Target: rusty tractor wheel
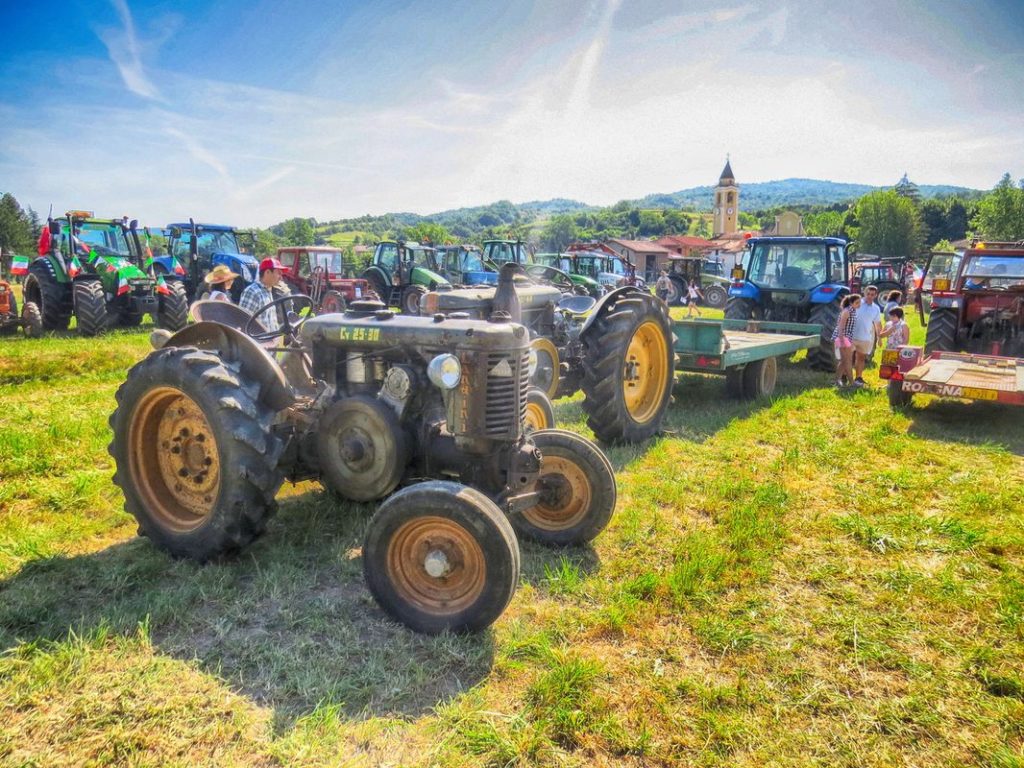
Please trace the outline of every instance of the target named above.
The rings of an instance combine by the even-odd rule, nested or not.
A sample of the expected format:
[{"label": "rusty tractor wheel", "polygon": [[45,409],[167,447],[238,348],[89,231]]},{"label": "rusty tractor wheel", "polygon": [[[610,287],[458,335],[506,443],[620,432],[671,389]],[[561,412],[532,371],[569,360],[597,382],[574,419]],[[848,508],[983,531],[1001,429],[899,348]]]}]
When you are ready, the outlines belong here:
[{"label": "rusty tractor wheel", "polygon": [[329,290],[324,295],[317,314],[341,313],[344,312],[347,306],[344,296],[339,292],[335,290]]},{"label": "rusty tractor wheel", "polygon": [[406,487],[386,500],[371,520],[363,549],[364,576],[371,593],[386,612],[418,633],[479,631],[490,625],[501,615],[514,593],[519,578],[520,554],[515,534],[507,519],[493,502],[477,490],[454,482],[430,481]]},{"label": "rusty tractor wheel", "polygon": [[239,551],[262,533],[267,519],[276,509],[274,498],[283,478],[275,466],[284,446],[269,428],[275,414],[259,401],[259,384],[228,368],[216,353],[190,348],[166,348],[154,352],[131,369],[116,394],[117,406],[109,421],[114,436],[109,448],[117,469],[113,481],[123,490],[126,510],[138,520],[140,534],[149,537],[155,545],[173,555],[202,561]]},{"label": "rusty tractor wheel", "polygon": [[554,398],[559,388],[560,370],[560,362],[558,350],[550,339],[543,337],[537,337],[531,341],[531,350],[536,354],[536,365],[531,380],[531,386],[543,391],[550,398]]},{"label": "rusty tractor wheel", "polygon": [[526,411],[524,422],[524,431],[529,433],[545,429],[555,428],[555,418],[552,403],[546,394],[538,389],[530,389],[527,396]]},{"label": "rusty tractor wheel", "polygon": [[379,400],[365,395],[357,395],[341,399],[329,407],[321,418],[316,440],[325,483],[334,492],[346,498],[358,501],[373,501],[387,496],[400,482],[410,458],[409,442],[394,411]]},{"label": "rusty tractor wheel", "polygon": [[606,443],[639,442],[656,434],[661,425],[671,396],[675,359],[668,310],[664,303],[649,295],[631,294],[613,306],[604,308],[584,338],[584,409],[588,416],[588,424],[599,440]]},{"label": "rusty tractor wheel", "polygon": [[530,438],[542,454],[541,469],[535,487],[541,494],[541,498],[535,506],[512,515],[510,519],[518,534],[544,544],[560,546],[582,544],[594,539],[608,524],[616,503],[616,483],[613,469],[605,456],[596,445],[574,433],[563,430],[551,429],[534,432]]}]

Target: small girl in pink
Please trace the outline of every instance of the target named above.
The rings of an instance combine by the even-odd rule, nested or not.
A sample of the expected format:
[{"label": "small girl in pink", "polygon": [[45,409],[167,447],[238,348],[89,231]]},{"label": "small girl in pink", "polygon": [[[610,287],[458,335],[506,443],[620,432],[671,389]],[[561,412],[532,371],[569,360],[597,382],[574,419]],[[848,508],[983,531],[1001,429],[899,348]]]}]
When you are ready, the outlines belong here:
[{"label": "small girl in pink", "polygon": [[857,294],[851,294],[843,298],[841,305],[842,309],[832,336],[835,345],[836,355],[838,361],[836,386],[842,388],[854,380],[853,367],[853,335],[857,311],[861,303],[861,296]]},{"label": "small girl in pink", "polygon": [[904,320],[904,312],[902,308],[896,307],[891,309],[888,313],[890,320],[879,334],[882,337],[887,337],[887,349],[894,349],[906,345],[909,341],[909,328],[907,324]]}]

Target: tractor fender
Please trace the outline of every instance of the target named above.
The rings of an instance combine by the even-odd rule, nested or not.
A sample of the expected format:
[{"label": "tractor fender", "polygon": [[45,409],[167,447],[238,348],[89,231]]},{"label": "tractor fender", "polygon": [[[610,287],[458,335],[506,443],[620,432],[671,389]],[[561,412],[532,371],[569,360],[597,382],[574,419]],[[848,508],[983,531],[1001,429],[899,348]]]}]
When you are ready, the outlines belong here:
[{"label": "tractor fender", "polygon": [[583,325],[580,332],[580,339],[584,337],[591,326],[600,318],[613,311],[616,305],[625,298],[636,296],[654,299],[650,294],[633,286],[623,286],[607,293],[597,301]]},{"label": "tractor fender", "polygon": [[760,304],[761,298],[761,292],[759,288],[749,281],[743,281],[742,285],[738,286],[734,283],[728,288],[728,297],[748,299]]},{"label": "tractor fender", "polygon": [[835,301],[841,300],[850,290],[844,285],[840,284],[831,283],[829,284],[822,284],[811,290],[809,300],[810,304],[826,304]]},{"label": "tractor fender", "polygon": [[232,327],[211,321],[202,321],[187,326],[170,337],[163,347],[194,347],[207,350],[216,350],[225,362],[238,364],[246,374],[260,383],[260,400],[278,412],[293,405],[296,399],[279,364],[257,341]]}]

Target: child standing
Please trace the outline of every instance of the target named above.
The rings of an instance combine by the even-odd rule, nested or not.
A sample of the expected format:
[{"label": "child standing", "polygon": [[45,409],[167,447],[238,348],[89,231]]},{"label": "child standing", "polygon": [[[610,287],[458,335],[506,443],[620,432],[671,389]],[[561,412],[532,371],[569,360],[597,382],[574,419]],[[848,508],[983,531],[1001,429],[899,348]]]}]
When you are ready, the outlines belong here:
[{"label": "child standing", "polygon": [[889,321],[879,335],[887,338],[887,349],[895,349],[908,343],[909,339],[909,328],[904,319],[904,313],[903,309],[897,306],[888,311]]},{"label": "child standing", "polygon": [[691,317],[695,309],[699,318],[702,314],[697,303],[698,298],[703,299],[704,297],[694,280],[690,280],[687,292],[687,300],[688,312],[687,317]]},{"label": "child standing", "polygon": [[841,305],[842,309],[832,336],[835,345],[836,357],[838,362],[836,386],[842,388],[847,386],[848,382],[852,382],[854,387],[859,388],[865,385],[854,381],[853,364],[853,355],[854,351],[853,338],[857,312],[861,303],[861,296],[857,294],[850,294],[843,299]]}]

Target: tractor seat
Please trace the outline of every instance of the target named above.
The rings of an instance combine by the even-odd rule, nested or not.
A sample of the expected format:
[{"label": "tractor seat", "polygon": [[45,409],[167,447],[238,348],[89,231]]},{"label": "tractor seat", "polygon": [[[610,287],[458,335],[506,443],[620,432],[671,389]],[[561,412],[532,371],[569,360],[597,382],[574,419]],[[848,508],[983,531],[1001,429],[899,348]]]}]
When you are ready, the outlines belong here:
[{"label": "tractor seat", "polygon": [[251,334],[265,333],[266,329],[258,321],[254,321],[249,326],[252,316],[245,310],[231,302],[215,300],[198,300],[191,305],[190,311],[194,319],[198,322],[208,321],[222,324],[244,333],[248,325]]},{"label": "tractor seat", "polygon": [[785,289],[787,288],[792,289],[804,287],[806,280],[804,271],[800,267],[788,266],[782,269],[778,282],[778,287]]}]

